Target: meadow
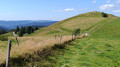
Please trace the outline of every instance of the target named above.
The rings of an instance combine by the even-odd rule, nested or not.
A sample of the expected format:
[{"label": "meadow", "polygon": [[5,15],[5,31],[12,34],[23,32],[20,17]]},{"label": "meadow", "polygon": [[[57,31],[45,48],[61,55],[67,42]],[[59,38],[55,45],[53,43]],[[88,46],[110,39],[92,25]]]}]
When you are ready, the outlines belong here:
[{"label": "meadow", "polygon": [[[101,17],[101,13],[99,12],[89,12],[91,13],[87,13],[75,16],[70,18],[54,24],[50,26],[44,28],[40,28],[40,30],[36,31],[35,32],[35,33],[29,35],[27,34],[24,35],[24,37],[18,37],[19,43],[20,45],[18,46],[16,42],[14,36],[13,38],[12,34],[4,34],[8,36],[8,38],[12,40],[12,44],[11,57],[10,61],[11,61],[10,65],[15,67],[22,66],[42,66],[40,67],[47,66],[54,66],[58,67],[65,66],[71,67],[88,66],[88,67],[91,66],[97,67],[95,66],[101,66],[105,67],[108,65],[109,67],[109,64],[113,66],[118,66],[120,63],[119,58],[119,47],[120,43],[119,36],[120,35],[119,28],[120,30],[119,18],[114,17],[113,15],[109,15],[109,16],[110,17],[106,18]],[[7,50],[7,41],[0,41],[0,64],[5,64]],[[78,39],[71,42],[72,38],[72,32],[79,27],[81,30],[81,34],[86,32],[90,33],[90,36],[85,38],[86,39]],[[62,45],[64,46],[57,46],[55,45],[60,45],[60,35],[63,35],[62,40]],[[54,35],[55,36],[56,34],[57,38],[55,39]],[[108,61],[108,63],[104,63]],[[116,60],[113,59],[117,58],[116,59]],[[118,55],[116,56],[113,55]]]},{"label": "meadow", "polygon": [[48,66],[53,67],[51,66],[56,67],[119,67],[120,65],[120,36],[119,38],[120,34],[119,30],[120,28],[120,22],[119,24],[120,18],[118,18],[115,20],[110,22],[105,25],[104,25],[92,33],[90,34],[91,35],[82,39],[78,39],[68,44],[65,45],[67,46],[63,49],[57,49],[57,50],[53,52],[53,56],[46,57],[48,58],[43,61],[45,62],[36,62],[35,61],[34,66],[39,66],[43,67]]}]

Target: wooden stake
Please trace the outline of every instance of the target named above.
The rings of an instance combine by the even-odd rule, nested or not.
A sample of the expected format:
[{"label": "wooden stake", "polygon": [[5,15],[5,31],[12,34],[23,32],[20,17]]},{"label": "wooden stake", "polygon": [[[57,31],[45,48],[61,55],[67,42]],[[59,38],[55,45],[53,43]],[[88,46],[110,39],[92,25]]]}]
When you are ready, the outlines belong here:
[{"label": "wooden stake", "polygon": [[11,44],[11,40],[9,40],[8,43],[8,47],[7,56],[6,63],[6,67],[9,67],[9,60],[10,56]]},{"label": "wooden stake", "polygon": [[62,35],[60,35],[60,44],[61,46]]}]

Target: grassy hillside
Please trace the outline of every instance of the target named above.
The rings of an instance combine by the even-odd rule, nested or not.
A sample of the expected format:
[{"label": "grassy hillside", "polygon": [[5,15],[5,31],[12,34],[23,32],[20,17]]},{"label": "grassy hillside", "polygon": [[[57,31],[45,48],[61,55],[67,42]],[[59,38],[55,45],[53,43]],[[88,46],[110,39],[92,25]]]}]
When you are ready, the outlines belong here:
[{"label": "grassy hillside", "polygon": [[[25,57],[26,57],[26,53],[28,54],[32,54],[37,51],[42,51],[42,49],[45,49],[43,48],[54,46],[55,44],[59,44],[59,38],[58,36],[56,40],[54,37],[52,37],[50,36],[57,35],[59,36],[60,34],[64,35],[63,38],[62,43],[66,42],[67,41],[72,39],[71,35],[74,30],[75,29],[79,28],[83,31],[81,32],[87,31],[92,29],[92,31],[94,31],[100,28],[104,25],[108,23],[109,22],[110,22],[117,18],[116,17],[112,15],[109,14],[109,17],[107,18],[102,17],[102,13],[100,12],[88,12],[90,13],[81,14],[70,18],[54,24],[50,26],[43,28],[42,28],[34,33],[30,35],[27,35],[23,37],[18,37],[19,43],[20,44],[18,48],[18,44],[17,46],[16,41],[14,37],[12,37],[12,33],[4,34],[6,35],[10,38],[8,39],[12,39],[12,46],[13,44],[12,48],[11,53],[12,58],[15,58],[20,56]],[[1,61],[0,59],[0,64],[4,62],[6,58],[5,55],[6,57],[7,49],[6,51],[7,47],[7,41],[0,41],[0,57]],[[97,37],[97,32],[96,35]],[[68,36],[65,36],[66,35]]]},{"label": "grassy hillside", "polygon": [[96,24],[97,24],[103,21],[115,18],[116,17],[110,14],[108,14],[108,18],[106,18],[102,17],[102,12],[88,12],[90,13],[86,13],[75,16],[64,20],[54,24],[48,27],[44,28],[37,32],[31,35],[54,35],[52,34],[56,35],[54,34],[61,35],[59,34],[67,35],[72,33],[75,29],[79,28],[83,31],[87,31]]},{"label": "grassy hillside", "polygon": [[117,18],[117,19],[113,21],[108,24],[105,25],[101,28],[92,34],[93,37],[96,38],[102,38],[113,39],[120,40],[120,18]]},{"label": "grassy hillside", "polygon": [[120,18],[117,18],[113,20],[108,22],[104,25],[105,24],[100,25],[102,24],[95,25],[97,26],[95,28],[100,26],[100,28],[98,28],[87,37],[83,39],[78,39],[68,44],[65,44],[66,47],[63,49],[57,48],[54,52],[53,50],[51,55],[50,53],[50,56],[43,58],[45,59],[38,58],[42,60],[34,61],[33,61],[34,63],[31,62],[26,64],[26,66],[33,65],[33,66],[46,67],[50,66],[51,67],[119,67],[120,65],[120,36],[119,38],[120,34],[119,30],[120,28]]},{"label": "grassy hillside", "polygon": [[47,57],[47,59],[46,59],[42,62],[35,62],[34,66],[38,66],[45,67],[43,66],[59,67],[63,67],[61,66],[66,67],[119,67],[120,65],[120,29],[119,31],[120,27],[120,18],[118,18],[112,21],[107,22],[105,25],[103,25],[95,31],[94,32],[90,34],[90,36],[83,39],[78,39],[68,45],[66,43],[66,47],[63,49],[58,49],[55,53],[54,51],[55,55]]}]

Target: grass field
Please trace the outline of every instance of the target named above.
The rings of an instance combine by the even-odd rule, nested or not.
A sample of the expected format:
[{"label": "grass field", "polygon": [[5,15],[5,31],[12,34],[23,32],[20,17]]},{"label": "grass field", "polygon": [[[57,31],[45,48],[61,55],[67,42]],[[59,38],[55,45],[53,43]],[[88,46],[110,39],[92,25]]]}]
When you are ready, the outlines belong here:
[{"label": "grass field", "polygon": [[119,30],[120,28],[120,18],[118,18],[115,20],[110,22],[98,29],[94,32],[91,34],[90,35],[90,36],[83,39],[78,39],[68,44],[65,45],[67,46],[63,49],[58,49],[55,51],[53,51],[53,56],[50,56],[45,59],[43,59],[43,61],[34,62],[33,66],[34,65],[35,66],[48,67],[46,66],[53,67],[119,67],[120,65],[120,36],[119,38],[120,34]]},{"label": "grass field", "polygon": [[[85,64],[85,65],[89,65],[88,66],[93,64],[97,66],[97,64],[95,64],[91,61],[91,64],[87,64],[87,63],[86,59],[91,60],[91,56],[96,55],[97,55],[101,52],[98,51],[98,53],[94,51],[97,51],[97,48],[100,50],[102,50],[106,49],[107,51],[107,47],[105,48],[103,49],[107,42],[112,46],[116,44],[114,43],[119,44],[119,30],[118,30],[120,26],[119,25],[119,19],[118,19],[114,21],[112,20],[116,18],[116,17],[112,15],[109,15],[109,18],[104,18],[102,17],[100,12],[89,12],[91,13],[87,13],[83,14],[73,17],[70,18],[57,23],[52,25],[48,27],[42,28],[34,33],[29,35],[25,35],[24,37],[19,37],[18,39],[20,42],[20,46],[18,47],[17,45],[14,37],[12,37],[12,34],[5,34],[10,38],[8,39],[12,39],[12,44],[13,44],[11,52],[11,57],[13,58],[20,59],[17,57],[21,56],[24,58],[26,57],[26,53],[27,54],[33,55],[35,51],[42,51],[43,48],[54,46],[55,44],[59,44],[59,35],[63,34],[62,35],[64,36],[62,42],[63,43],[67,41],[72,39],[71,35],[74,30],[74,29],[81,28],[82,32],[84,32],[90,30],[95,27],[97,29],[93,30],[95,29],[91,30],[96,32],[94,32],[91,35],[90,33],[90,37],[83,40],[76,40],[76,41],[72,43],[71,42],[72,46],[68,46],[68,44],[65,49],[59,50],[59,49],[52,52],[52,55],[54,55],[54,56],[50,56],[45,59],[44,60],[43,58],[41,63],[34,61],[37,63],[33,63],[36,65],[45,66],[64,66],[63,64],[67,65],[69,66],[67,59],[64,58],[68,57],[70,61],[68,62],[72,64],[71,66],[77,65],[78,66],[79,64],[84,66],[84,62],[82,65],[81,61],[82,62],[81,60],[80,63],[77,63],[79,60],[76,59],[81,59],[81,57],[83,57],[89,55],[90,52],[88,52],[93,50],[93,53],[90,54],[90,57],[87,58],[86,57]],[[1,64],[5,61],[6,57],[6,56],[7,50],[6,52],[7,46],[7,41],[0,41],[0,64]],[[105,23],[109,21],[111,20],[111,23],[113,22],[113,24],[104,24]],[[53,35],[57,35],[58,36],[57,39],[54,39]],[[98,27],[102,25],[102,24],[105,26],[99,29]],[[83,52],[83,56],[80,56],[82,53],[78,53],[81,51],[83,51]],[[101,58],[98,57],[98,56],[95,56],[96,60]],[[103,34],[103,30],[106,30],[107,32]],[[116,45],[115,50],[115,52],[117,48],[118,49],[117,45]],[[111,36],[110,37],[108,36],[109,32]],[[115,30],[110,32],[111,28],[113,30]],[[28,64],[29,66],[29,62],[24,62]],[[94,50],[90,48],[95,48],[95,50]],[[99,62],[105,61],[101,59],[102,60]],[[101,44],[101,48],[100,49],[98,47],[100,47]],[[54,64],[53,60],[54,61],[56,62]],[[109,43],[109,39],[110,39],[110,43]],[[93,45],[91,44],[95,44],[95,46]],[[101,65],[105,66],[104,64]],[[114,23],[115,21],[117,23]],[[76,64],[74,64],[75,62],[76,62]],[[117,33],[112,33],[115,32]],[[74,54],[75,51],[75,56]],[[74,56],[76,57],[71,57]],[[118,60],[117,62],[119,63]],[[98,28],[99,30],[97,30]],[[96,30],[98,31],[94,31]],[[118,35],[118,39],[117,37]],[[112,44],[110,44],[111,42]],[[29,59],[28,57],[27,59]],[[53,61],[51,61],[52,59]],[[112,26],[113,25],[113,28]],[[117,28],[114,28],[115,27]],[[97,45],[98,44],[100,45]],[[75,61],[72,61],[73,60]],[[94,61],[95,63],[95,60]],[[15,64],[15,61],[14,62]],[[65,61],[67,62],[64,62]],[[17,65],[17,62],[16,63]]]}]

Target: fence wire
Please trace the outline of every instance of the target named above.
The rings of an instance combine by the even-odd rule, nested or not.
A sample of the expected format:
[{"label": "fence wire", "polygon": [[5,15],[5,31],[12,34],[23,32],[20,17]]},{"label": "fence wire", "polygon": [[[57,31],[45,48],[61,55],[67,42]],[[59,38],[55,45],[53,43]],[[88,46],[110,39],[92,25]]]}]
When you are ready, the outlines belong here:
[{"label": "fence wire", "polygon": [[[12,45],[10,55],[10,64],[9,62],[10,67],[18,67],[22,65],[22,67],[24,67],[27,63],[27,66],[38,66],[34,64],[36,63],[35,62],[39,61],[46,58],[46,57],[54,55],[54,54],[51,53],[55,50],[54,49],[58,48],[62,48],[64,46],[63,43],[67,43],[69,41],[73,40],[75,37],[73,35],[69,36],[62,36],[62,34],[60,38],[60,36],[55,36],[57,35],[50,37],[38,37],[40,36],[36,37],[38,36],[24,37],[18,37],[19,45],[19,47],[17,44],[15,40],[15,38],[11,38],[12,40]],[[6,61],[7,51],[7,43],[5,44],[1,44],[0,42],[0,46],[3,46],[1,47],[0,48],[0,64],[4,63],[2,66],[1,64],[1,67],[5,67],[5,59]]]}]

